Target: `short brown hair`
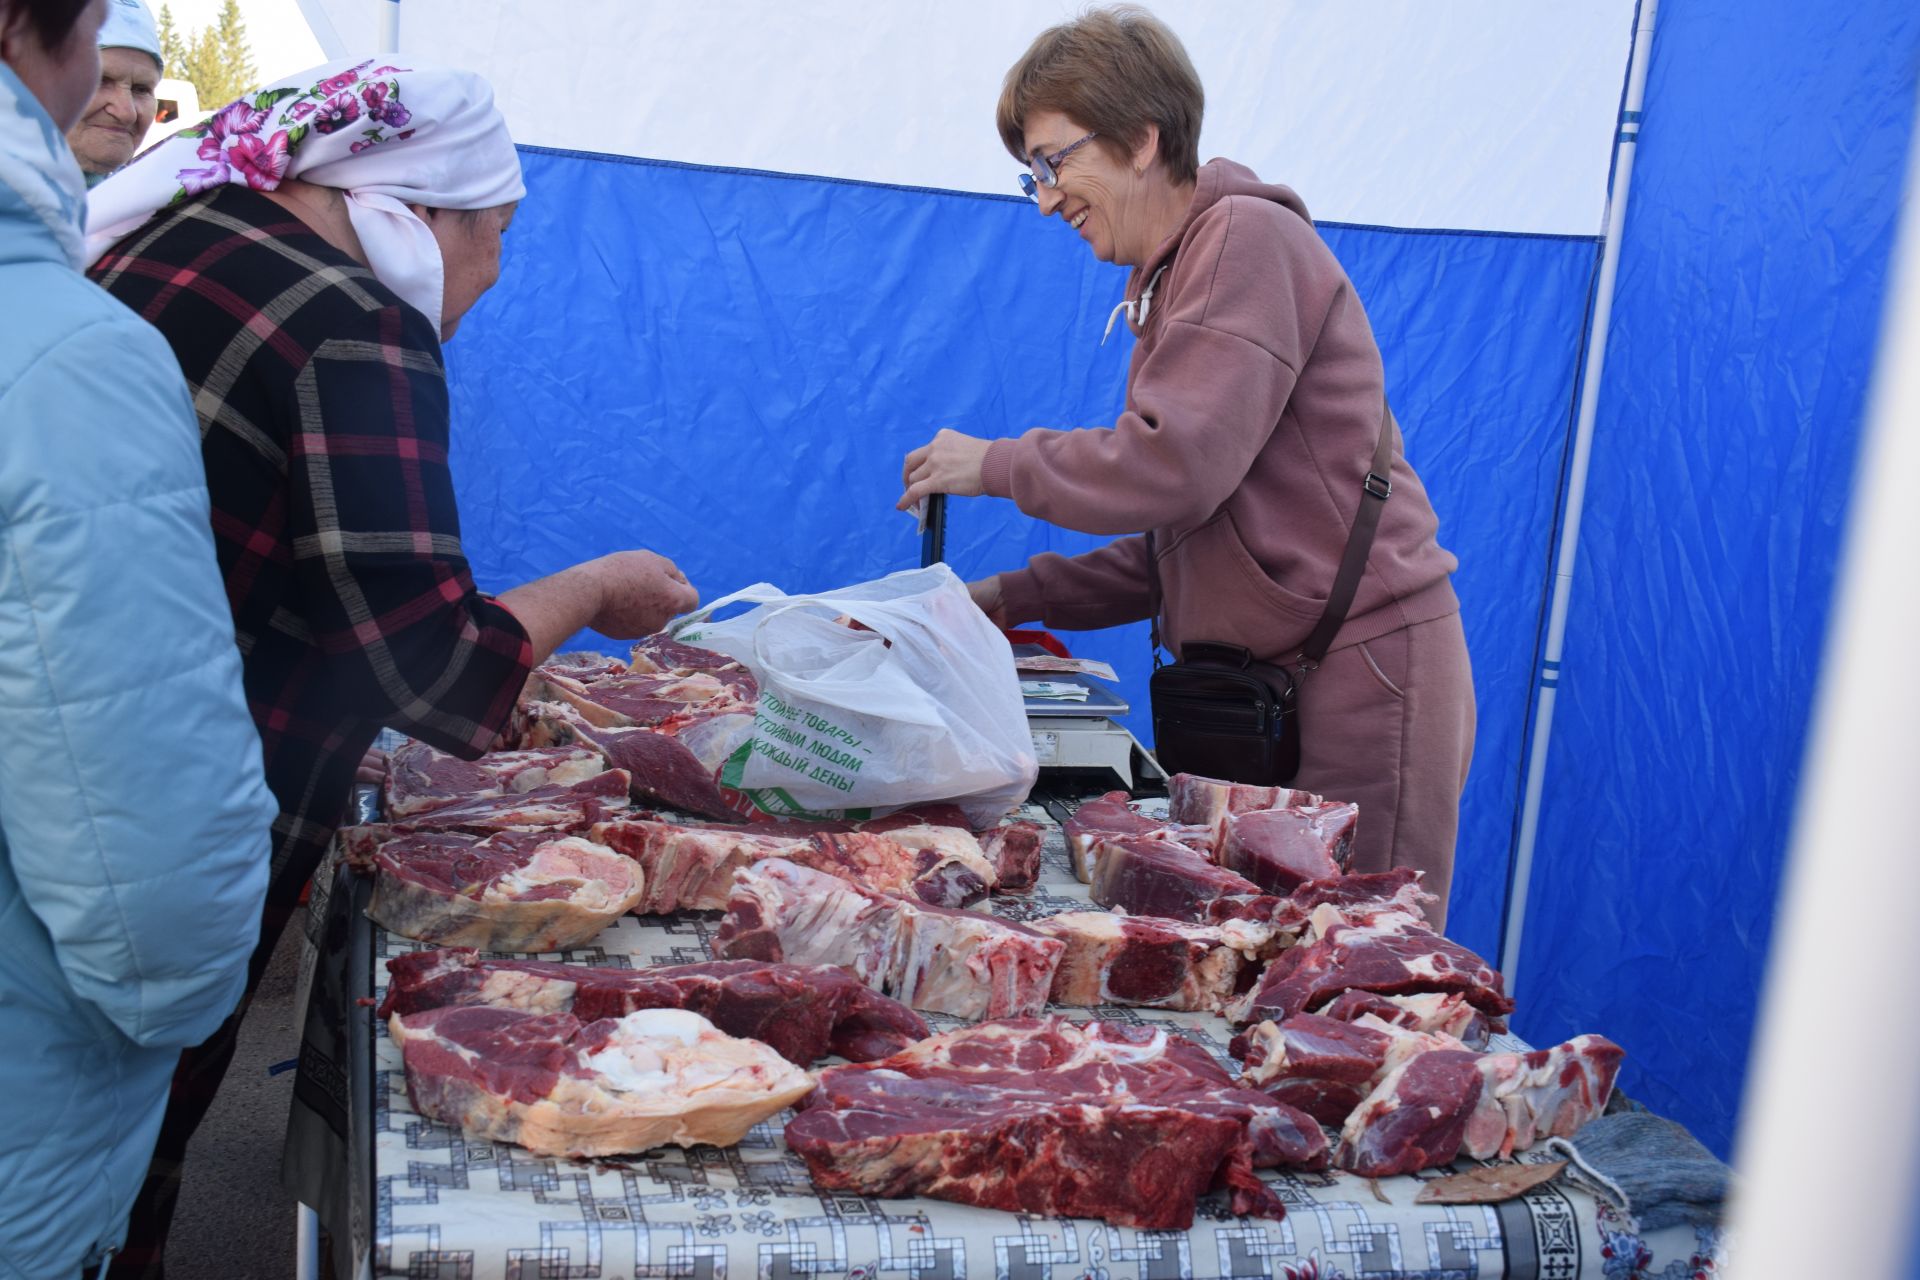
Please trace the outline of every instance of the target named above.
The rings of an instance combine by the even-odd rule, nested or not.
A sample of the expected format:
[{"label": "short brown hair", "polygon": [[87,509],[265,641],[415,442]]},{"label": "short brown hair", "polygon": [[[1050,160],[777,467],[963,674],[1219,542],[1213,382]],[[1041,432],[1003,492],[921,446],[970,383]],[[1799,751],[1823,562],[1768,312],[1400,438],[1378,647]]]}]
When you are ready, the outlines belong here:
[{"label": "short brown hair", "polygon": [[1159,128],[1159,158],[1177,182],[1191,182],[1197,174],[1199,136],[1204,108],[1202,84],[1181,42],[1165,24],[1135,4],[1094,9],[1042,33],[1008,72],[997,107],[997,127],[1007,149],[1015,158],[1025,160],[1024,123],[1032,113],[1055,110],[1100,135],[1097,142],[1122,159],[1141,143],[1150,124]]}]

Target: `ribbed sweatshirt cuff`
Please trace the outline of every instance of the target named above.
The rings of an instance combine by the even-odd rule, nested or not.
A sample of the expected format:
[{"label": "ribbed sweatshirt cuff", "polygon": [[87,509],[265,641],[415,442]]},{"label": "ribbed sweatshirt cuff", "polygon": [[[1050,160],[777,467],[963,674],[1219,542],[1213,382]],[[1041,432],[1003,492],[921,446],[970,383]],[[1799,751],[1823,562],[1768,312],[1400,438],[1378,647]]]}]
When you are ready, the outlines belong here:
[{"label": "ribbed sweatshirt cuff", "polygon": [[984,493],[990,497],[1011,498],[1011,467],[1015,440],[1003,438],[994,441],[990,446],[982,462],[981,481]]},{"label": "ribbed sweatshirt cuff", "polygon": [[1043,620],[1044,607],[1034,574],[1028,568],[999,574],[1001,599],[1009,625],[1014,626]]}]

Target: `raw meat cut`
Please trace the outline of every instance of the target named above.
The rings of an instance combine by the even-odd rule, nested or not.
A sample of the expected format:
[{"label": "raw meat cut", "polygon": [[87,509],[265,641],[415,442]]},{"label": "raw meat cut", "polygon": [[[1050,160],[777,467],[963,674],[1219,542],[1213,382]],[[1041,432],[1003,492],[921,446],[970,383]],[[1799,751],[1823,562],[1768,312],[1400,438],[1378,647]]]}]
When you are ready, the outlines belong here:
[{"label": "raw meat cut", "polygon": [[529,684],[525,695],[529,701],[556,701],[573,706],[592,724],[604,728],[657,726],[719,703],[751,712],[757,691],[753,676],[735,662],[725,669],[654,672],[631,670],[584,680],[555,669],[541,669],[542,685]]},{"label": "raw meat cut", "polygon": [[1504,1158],[1546,1136],[1569,1136],[1604,1110],[1624,1054],[1618,1046],[1601,1036],[1583,1035],[1554,1048],[1523,1053],[1478,1054],[1462,1049],[1422,1052],[1394,1065],[1344,1123],[1336,1163],[1367,1177],[1389,1176],[1448,1164],[1463,1154],[1477,1159]]},{"label": "raw meat cut", "polygon": [[1130,806],[1128,794],[1123,791],[1113,791],[1083,803],[1062,826],[1075,875],[1084,883],[1091,883],[1100,843],[1130,838],[1158,840],[1183,846],[1208,859],[1212,858],[1215,846],[1211,829],[1199,827],[1182,827],[1139,813]]},{"label": "raw meat cut", "polygon": [[[803,836],[764,833],[755,826],[685,826],[648,818],[624,818],[596,825],[588,836],[635,859],[647,871],[648,891],[637,912],[662,914],[684,909],[721,910],[726,907],[735,871],[763,858],[782,857],[880,891],[914,896],[935,906],[964,907],[985,898],[989,885],[980,878],[981,855],[951,849],[945,840],[928,840],[924,847],[910,847],[895,837],[946,829],[907,827],[885,836],[856,831],[815,833]],[[956,835],[971,844],[972,836],[958,831]]]},{"label": "raw meat cut", "polygon": [[1174,823],[1199,827],[1209,832],[1215,848],[1225,841],[1227,819],[1233,815],[1269,809],[1319,805],[1324,802],[1318,795],[1281,786],[1263,786],[1226,782],[1197,775],[1180,773],[1169,779],[1169,820]]},{"label": "raw meat cut", "polygon": [[1228,816],[1218,856],[1219,865],[1246,877],[1268,893],[1287,894],[1309,882],[1339,877],[1350,854],[1357,826],[1358,808],[1351,804],[1335,803],[1255,811]]},{"label": "raw meat cut", "polygon": [[[917,855],[911,878],[913,895],[934,905],[958,908],[981,902],[998,882],[996,867],[972,833],[962,827],[914,822],[888,822],[883,819],[860,824],[849,838],[849,849],[860,847],[859,842],[880,842],[908,849]],[[896,888],[875,878],[856,878],[856,882],[887,892],[907,893],[907,888]]]},{"label": "raw meat cut", "polygon": [[422,941],[508,952],[553,952],[586,943],[641,898],[644,877],[638,863],[599,844],[554,832],[503,832],[484,839],[457,832],[403,832],[379,842],[370,859],[376,879],[366,914],[389,931]]},{"label": "raw meat cut", "polygon": [[746,672],[744,665],[725,654],[679,642],[662,631],[643,638],[632,646],[629,670],[642,673],[675,674]]},{"label": "raw meat cut", "polygon": [[760,1042],[727,1036],[697,1014],[681,1009],[647,1009],[582,1024],[572,1013],[533,1014],[485,1006],[452,1006],[390,1019],[390,1035],[402,1052],[409,1096],[415,1111],[481,1139],[512,1142],[542,1156],[589,1157],[642,1152],[661,1145],[735,1144],[752,1126],[797,1101],[814,1087],[811,1077]]},{"label": "raw meat cut", "polygon": [[1217,1012],[1238,992],[1250,958],[1266,942],[1266,928],[1237,921],[1223,927],[1141,916],[1124,916],[1106,912],[1069,912],[1033,922],[1035,930],[1064,942],[1066,950],[1055,974],[1049,998],[1053,1004],[1084,1007],[1116,1004]]},{"label": "raw meat cut", "polygon": [[[1268,968],[1257,986],[1227,1011],[1236,1024],[1264,1020],[1281,1021],[1326,1002],[1347,990],[1370,991],[1386,995],[1457,991],[1484,1014],[1505,1015],[1514,1005],[1504,994],[1501,976],[1479,957],[1459,945],[1396,914],[1388,923],[1366,927],[1334,922],[1316,939],[1284,951]],[[1325,906],[1317,910],[1315,919],[1339,918]]]},{"label": "raw meat cut", "polygon": [[602,752],[615,767],[628,772],[634,797],[650,798],[685,811],[722,819],[739,816],[747,801],[717,780],[729,756],[745,741],[753,725],[752,708],[724,698],[652,726],[595,724],[574,704],[538,701],[525,704],[522,742],[527,747],[581,745]]},{"label": "raw meat cut", "polygon": [[646,893],[634,909],[638,914],[666,914],[682,910],[724,910],[736,870],[763,857],[781,856],[806,844],[805,839],[749,833],[735,827],[690,827],[648,818],[619,818],[592,826],[589,837],[633,859],[646,871]]},{"label": "raw meat cut", "polygon": [[1189,849],[1169,841],[1140,837],[1102,837],[1092,841],[1093,876],[1090,885],[1090,898],[1099,905],[1137,915],[1159,916],[1178,920],[1199,921],[1206,919],[1208,904],[1221,897],[1258,894],[1258,887],[1239,875],[1215,865]]},{"label": "raw meat cut", "polygon": [[621,769],[607,769],[571,783],[549,783],[519,794],[508,793],[457,800],[376,825],[390,831],[448,831],[480,835],[522,830],[579,831],[627,809],[629,801],[629,775]]},{"label": "raw meat cut", "polygon": [[1281,1023],[1260,1022],[1235,1041],[1235,1049],[1245,1062],[1240,1082],[1259,1089],[1336,1129],[1367,1096],[1385,1067],[1394,1036],[1385,1032],[1313,1014],[1300,1014]]},{"label": "raw meat cut", "polygon": [[727,961],[628,969],[484,958],[470,948],[408,952],[387,961],[390,983],[377,1015],[382,1018],[453,1005],[482,1004],[539,1014],[566,1012],[585,1022],[618,1017],[643,1008],[684,1008],[700,1014],[728,1035],[763,1041],[796,1065],[805,1066],[831,1053],[858,1062],[888,1056],[929,1035],[927,1025],[916,1013],[831,967]]},{"label": "raw meat cut", "polygon": [[1239,1088],[1198,1046],[1155,1028],[1096,1023],[1081,1026],[1053,1017],[993,1022],[933,1037],[879,1063],[829,1069],[786,1130],[787,1146],[805,1161],[817,1189],[886,1197],[920,1194],[1014,1212],[1103,1218],[1117,1225],[1146,1229],[1184,1229],[1192,1224],[1195,1197],[1220,1184],[1231,1190],[1233,1212],[1283,1217],[1283,1205],[1252,1172],[1255,1164],[1324,1167],[1326,1139],[1313,1121],[1254,1090]]},{"label": "raw meat cut", "polygon": [[1347,923],[1366,925],[1386,922],[1402,916],[1416,922],[1426,919],[1423,904],[1434,900],[1417,886],[1422,873],[1407,868],[1387,872],[1349,875],[1306,883],[1287,895],[1230,896],[1215,900],[1208,906],[1205,919],[1214,922],[1236,919],[1264,922],[1281,931],[1297,935],[1307,929],[1311,917],[1320,907],[1333,906]]},{"label": "raw meat cut", "polygon": [[458,801],[521,794],[546,785],[569,785],[602,772],[607,765],[601,754],[581,748],[491,752],[474,761],[463,760],[411,739],[390,753],[383,789],[385,813],[390,820],[399,820]]},{"label": "raw meat cut", "polygon": [[1457,1039],[1470,1048],[1484,1051],[1492,1034],[1507,1030],[1504,1019],[1489,1016],[1474,1008],[1461,992],[1384,995],[1366,991],[1346,990],[1318,1011],[1325,1017],[1347,1022],[1370,1016],[1399,1028],[1418,1032],[1441,1034]]},{"label": "raw meat cut", "polygon": [[869,986],[915,1008],[970,1018],[1006,1017],[1037,1013],[1044,1005],[1065,944],[1026,927],[986,915],[942,908],[874,891],[781,858],[771,858],[740,869],[713,950],[718,957],[791,963],[836,965]]},{"label": "raw meat cut", "polygon": [[983,851],[994,867],[996,877],[995,892],[1025,893],[1038,882],[1045,831],[1037,824],[1026,821],[1014,821],[981,833],[980,842]]}]

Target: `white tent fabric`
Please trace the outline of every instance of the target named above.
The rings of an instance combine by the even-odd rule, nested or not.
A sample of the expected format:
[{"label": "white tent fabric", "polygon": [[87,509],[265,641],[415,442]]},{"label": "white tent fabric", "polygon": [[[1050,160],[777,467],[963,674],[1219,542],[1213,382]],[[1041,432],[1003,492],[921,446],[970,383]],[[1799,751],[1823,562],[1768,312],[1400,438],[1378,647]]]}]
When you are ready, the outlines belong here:
[{"label": "white tent fabric", "polygon": [[[488,75],[519,143],[650,158],[996,194],[1012,192],[1015,169],[998,144],[991,114],[1003,75],[1037,33],[1082,6],[1026,0],[878,5],[839,0],[781,7],[740,0],[691,5],[629,0],[573,0],[530,21],[523,7],[501,0],[403,0],[399,48]],[[1209,92],[1201,156],[1231,155],[1310,194],[1316,218],[1409,228],[1598,235],[1633,16],[1632,0],[1496,0],[1463,8],[1417,0],[1287,1],[1259,6],[1171,0],[1153,7],[1182,36]],[[331,57],[375,49],[388,0],[302,0],[322,37],[342,41]]]}]

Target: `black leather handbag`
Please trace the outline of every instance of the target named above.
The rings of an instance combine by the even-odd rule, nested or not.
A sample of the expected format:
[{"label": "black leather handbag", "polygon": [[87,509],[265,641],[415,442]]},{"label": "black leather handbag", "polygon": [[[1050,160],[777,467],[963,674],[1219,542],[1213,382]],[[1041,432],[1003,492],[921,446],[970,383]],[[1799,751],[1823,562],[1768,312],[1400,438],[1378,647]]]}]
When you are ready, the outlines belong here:
[{"label": "black leather handbag", "polygon": [[1291,783],[1301,766],[1301,728],[1297,702],[1299,683],[1321,661],[1346,617],[1361,578],[1385,501],[1391,494],[1392,418],[1383,401],[1382,421],[1371,466],[1363,481],[1361,499],[1325,611],[1293,660],[1296,671],[1255,659],[1247,648],[1204,641],[1184,644],[1178,661],[1162,665],[1159,626],[1161,595],[1153,534],[1147,534],[1155,667],[1149,683],[1156,757],[1166,773],[1192,773],[1232,782],[1271,786]]}]

